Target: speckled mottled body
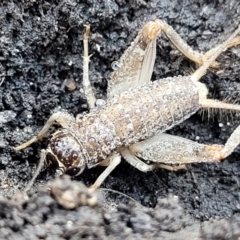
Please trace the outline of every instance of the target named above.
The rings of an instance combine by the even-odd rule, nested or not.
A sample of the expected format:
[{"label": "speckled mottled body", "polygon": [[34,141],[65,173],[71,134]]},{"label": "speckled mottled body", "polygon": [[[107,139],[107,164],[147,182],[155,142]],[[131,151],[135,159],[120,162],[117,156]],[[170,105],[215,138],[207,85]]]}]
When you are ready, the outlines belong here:
[{"label": "speckled mottled body", "polygon": [[[190,78],[191,77],[180,77],[168,78],[157,81],[123,92],[119,95],[109,100],[106,104],[86,115],[79,115],[69,126],[67,130],[65,129],[62,131],[70,131],[73,136],[78,140],[83,157],[90,168],[107,158],[111,153],[121,147],[129,146],[129,145],[148,138],[156,134],[164,131],[183,121],[196,112],[199,108],[199,102],[198,91],[195,85]],[[67,153],[63,153],[65,156],[67,161]],[[53,149],[58,148],[56,143]],[[71,151],[77,150],[73,147]]]},{"label": "speckled mottled body", "polygon": [[[240,33],[240,27],[222,44],[210,50],[203,55],[191,49],[168,24],[160,20],[154,20],[144,25],[142,29],[118,62],[118,67],[109,81],[107,102],[95,109],[95,103],[88,76],[88,68],[89,60],[87,43],[90,27],[86,25],[86,31],[84,35],[84,63],[83,86],[91,113],[84,115],[79,115],[75,118],[69,114],[60,111],[52,114],[37,136],[15,148],[16,150],[20,150],[41,139],[45,136],[52,124],[59,123],[63,128],[55,132],[46,150],[41,150],[41,159],[38,168],[26,189],[27,191],[37,176],[46,159],[58,164],[57,173],[65,173],[75,176],[80,174],[86,167],[90,168],[99,164],[107,167],[91,187],[96,190],[121,161],[121,156],[133,166],[143,172],[149,171],[161,167],[171,170],[178,169],[178,167],[169,165],[180,165],[180,170],[186,163],[197,162],[217,162],[229,156],[240,142],[240,125],[231,135],[225,145],[206,145],[197,143],[178,137],[162,133],[188,118],[200,108],[208,108],[227,109],[240,111],[240,106],[226,103],[207,98],[208,92],[207,87],[199,81],[209,67],[219,66],[215,59],[229,47],[240,44],[240,39],[235,37]],[[165,34],[178,49],[186,56],[202,66],[189,76],[181,76],[163,79],[154,82],[150,82],[156,55],[156,39],[162,30]],[[183,147],[186,143],[188,148]]]}]

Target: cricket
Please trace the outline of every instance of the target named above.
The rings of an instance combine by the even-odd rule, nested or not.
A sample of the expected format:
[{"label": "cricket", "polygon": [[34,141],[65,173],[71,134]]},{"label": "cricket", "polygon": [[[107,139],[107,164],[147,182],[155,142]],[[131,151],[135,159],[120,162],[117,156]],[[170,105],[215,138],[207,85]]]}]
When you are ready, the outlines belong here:
[{"label": "cricket", "polygon": [[[89,67],[90,57],[88,53],[88,41],[90,33],[90,25],[86,26],[83,41],[84,52],[83,59],[83,86],[90,111],[86,114],[80,114],[75,117],[63,111],[53,113],[38,134],[28,141],[14,149],[19,150],[24,149],[34,142],[41,140],[47,134],[49,129],[54,123],[58,123],[62,128],[54,133],[46,150],[42,150],[39,164],[35,173],[25,190],[29,190],[46,162],[56,162],[58,166],[55,175],[67,174],[74,176],[79,175],[86,168],[91,168],[98,165],[107,166],[90,188],[97,189],[120,162],[122,158],[134,167],[143,172],[150,171],[157,168],[164,168],[170,170],[176,170],[184,168],[186,164],[200,162],[219,162],[231,154],[240,142],[240,126],[236,128],[224,145],[212,145],[202,144],[180,137],[164,133],[165,131],[182,122],[202,108],[226,109],[240,111],[240,105],[233,104],[207,98],[208,92],[206,85],[200,82],[201,77],[207,73],[208,68],[215,68],[219,66],[216,58],[227,49],[240,44],[240,26],[226,41],[203,54],[193,50],[166,22],[158,19],[145,24],[118,62],[117,68],[113,73],[108,83],[107,100],[96,108],[96,99],[92,90],[89,78]],[[198,64],[199,68],[189,76],[177,76],[151,81],[152,74],[156,56],[156,39],[163,32],[176,48],[189,59]]]}]

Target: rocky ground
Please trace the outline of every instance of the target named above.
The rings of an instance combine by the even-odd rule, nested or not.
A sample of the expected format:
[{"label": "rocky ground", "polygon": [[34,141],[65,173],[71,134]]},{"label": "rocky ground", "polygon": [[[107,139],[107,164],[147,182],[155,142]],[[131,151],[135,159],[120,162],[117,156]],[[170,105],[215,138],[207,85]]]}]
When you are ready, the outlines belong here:
[{"label": "rocky ground", "polygon": [[[69,179],[57,180],[45,189],[55,170],[51,166],[41,173],[28,198],[19,193],[31,178],[39,159],[40,150],[47,147],[48,138],[20,152],[15,152],[13,147],[29,139],[38,132],[52,113],[63,108],[73,115],[88,111],[85,97],[82,91],[82,38],[85,24],[91,24],[90,50],[91,54],[90,76],[97,98],[106,99],[107,81],[112,71],[111,64],[119,59],[123,52],[129,45],[143,24],[149,20],[159,18],[164,20],[169,24],[196,50],[204,52],[227,38],[240,23],[240,4],[238,0],[224,1],[156,1],[137,0],[128,2],[119,0],[111,1],[80,3],[76,0],[50,1],[4,1],[0,3],[0,157],[0,227],[0,235],[2,239],[28,239],[117,239],[152,239],[161,237],[171,239],[201,238],[206,239],[238,239],[240,222],[239,148],[229,157],[221,163],[209,164],[193,164],[186,170],[171,172],[161,169],[147,173],[140,172],[123,161],[106,180],[95,204],[92,195],[78,182],[82,181],[89,187],[104,169],[99,167],[86,171],[72,183]],[[239,113],[210,111],[203,113],[197,113],[188,120],[168,132],[203,143],[213,143],[224,144],[239,122]],[[239,91],[240,51],[237,47],[226,51],[219,57],[220,69],[208,71],[202,82],[206,83],[210,92],[209,97],[230,102],[239,102]],[[158,50],[153,79],[158,79],[170,76],[185,75],[193,72],[196,66],[180,54],[162,35],[158,41]],[[66,195],[79,197],[79,201],[71,211],[65,203]]]}]

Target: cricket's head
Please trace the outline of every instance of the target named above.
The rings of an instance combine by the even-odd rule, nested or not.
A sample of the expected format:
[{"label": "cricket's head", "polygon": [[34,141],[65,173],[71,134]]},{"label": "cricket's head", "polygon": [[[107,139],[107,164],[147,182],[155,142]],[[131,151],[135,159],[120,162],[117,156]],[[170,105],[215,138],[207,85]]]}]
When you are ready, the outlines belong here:
[{"label": "cricket's head", "polygon": [[84,157],[81,145],[70,131],[69,131],[65,129],[63,130],[57,131],[53,136],[50,142],[46,151],[46,160],[58,165],[58,171],[59,169],[62,173],[65,173],[72,176],[76,176],[80,174],[85,169],[86,165],[85,157]]}]

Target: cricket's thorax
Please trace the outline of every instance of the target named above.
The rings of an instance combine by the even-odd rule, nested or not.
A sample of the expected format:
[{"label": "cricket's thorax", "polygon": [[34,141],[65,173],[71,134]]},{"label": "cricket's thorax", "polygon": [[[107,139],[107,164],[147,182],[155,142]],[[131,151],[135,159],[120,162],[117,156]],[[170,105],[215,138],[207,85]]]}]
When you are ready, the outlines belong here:
[{"label": "cricket's thorax", "polygon": [[[77,152],[81,152],[81,158],[85,158],[88,167],[92,167],[108,157],[112,152],[123,146],[127,146],[150,137],[157,133],[162,132],[183,121],[196,112],[199,108],[198,90],[190,77],[180,77],[168,78],[153,82],[149,84],[132,89],[112,98],[104,105],[88,114],[83,116],[79,115],[69,128],[68,132],[77,142],[79,146]],[[72,147],[76,145],[70,144]]]}]

